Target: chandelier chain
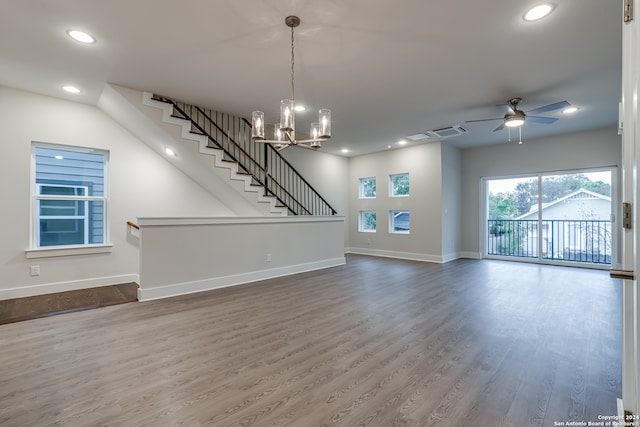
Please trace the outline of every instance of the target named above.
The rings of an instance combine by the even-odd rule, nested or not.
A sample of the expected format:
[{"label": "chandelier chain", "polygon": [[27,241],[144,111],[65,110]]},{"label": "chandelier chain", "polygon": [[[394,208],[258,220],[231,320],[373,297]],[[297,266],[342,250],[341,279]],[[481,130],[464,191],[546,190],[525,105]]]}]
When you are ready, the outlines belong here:
[{"label": "chandelier chain", "polygon": [[291,96],[292,94],[291,100],[295,100],[294,79],[294,28],[292,25],[291,30]]}]

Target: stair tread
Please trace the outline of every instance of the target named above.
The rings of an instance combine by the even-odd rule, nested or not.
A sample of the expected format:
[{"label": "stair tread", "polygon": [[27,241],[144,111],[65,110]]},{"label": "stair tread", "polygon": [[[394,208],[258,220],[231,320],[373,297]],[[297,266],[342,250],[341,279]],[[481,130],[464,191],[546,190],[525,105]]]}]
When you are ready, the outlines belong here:
[{"label": "stair tread", "polygon": [[[220,167],[231,171],[223,177],[230,180],[244,182],[244,191],[257,192],[259,196],[257,201],[270,203],[272,211],[277,210],[279,213],[283,207],[286,210],[290,209],[285,202],[280,201],[278,197],[261,190],[266,186],[258,181],[255,175],[245,170],[243,164],[237,160],[233,160],[225,157],[234,157],[221,146],[214,146],[219,143],[213,137],[208,135],[207,132],[200,129],[201,125],[195,122],[200,120],[193,121],[188,113],[184,113],[181,109],[182,103],[178,103],[161,95],[151,94],[151,100],[174,106],[171,110],[170,108],[151,103],[145,105],[162,109],[167,113],[171,112],[170,117],[178,120],[168,120],[166,115],[162,114],[166,123],[182,126],[183,138],[187,140],[195,140],[200,142],[200,147],[207,148],[220,151],[212,155],[216,156],[214,167]],[[208,137],[207,140],[200,138],[190,138],[184,132],[186,131],[193,135],[203,136]],[[246,124],[250,126],[249,120],[241,118]],[[211,120],[207,115],[210,111],[206,109],[205,118]],[[302,189],[299,191],[315,191],[311,188],[310,190],[306,189]],[[147,99],[148,93],[143,99]],[[246,168],[251,169],[252,165]],[[286,215],[287,211],[282,213]],[[236,166],[232,166],[235,162]],[[238,188],[236,184],[233,185]]]}]

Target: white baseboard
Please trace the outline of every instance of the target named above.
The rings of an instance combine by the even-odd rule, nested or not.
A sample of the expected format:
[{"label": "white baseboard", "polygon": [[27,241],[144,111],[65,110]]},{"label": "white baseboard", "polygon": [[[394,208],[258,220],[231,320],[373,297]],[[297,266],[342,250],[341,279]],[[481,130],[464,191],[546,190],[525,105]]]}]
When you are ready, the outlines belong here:
[{"label": "white baseboard", "polygon": [[35,285],[16,287],[5,289],[0,289],[0,300],[19,298],[69,291],[121,284],[134,282],[139,284],[139,276],[135,274],[122,275],[94,278],[72,281],[51,283]]},{"label": "white baseboard", "polygon": [[426,254],[391,251],[365,248],[356,248],[352,247],[350,248],[346,248],[346,252],[355,254],[375,256],[401,259],[439,263],[443,263],[445,262],[442,256]]},{"label": "white baseboard", "polygon": [[460,255],[461,258],[472,259],[483,259],[482,254],[479,252],[461,252]]},{"label": "white baseboard", "polygon": [[276,268],[228,276],[212,278],[190,282],[180,283],[150,288],[145,288],[143,282],[138,290],[138,297],[139,301],[147,301],[194,293],[243,284],[295,274],[343,265],[347,262],[343,256],[339,258],[329,259],[315,262]]},{"label": "white baseboard", "polygon": [[462,258],[462,256],[460,252],[456,252],[454,253],[444,254],[442,257],[443,263],[451,262],[452,261]]}]

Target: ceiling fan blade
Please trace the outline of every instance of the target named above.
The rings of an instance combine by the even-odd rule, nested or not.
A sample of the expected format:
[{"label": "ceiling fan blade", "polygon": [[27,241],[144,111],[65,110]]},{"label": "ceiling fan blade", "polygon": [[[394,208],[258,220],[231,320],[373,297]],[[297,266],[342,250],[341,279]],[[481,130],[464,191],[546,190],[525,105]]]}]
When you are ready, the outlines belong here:
[{"label": "ceiling fan blade", "polygon": [[480,122],[496,120],[503,120],[503,118],[501,117],[499,118],[493,118],[483,119],[475,120],[465,121],[465,123]]},{"label": "ceiling fan blade", "polygon": [[536,123],[547,124],[551,124],[557,121],[559,119],[557,118],[533,116],[531,116],[527,115],[525,121]]},{"label": "ceiling fan blade", "polygon": [[499,131],[505,128],[505,126],[504,122],[498,126],[493,132]]},{"label": "ceiling fan blade", "polygon": [[570,103],[566,101],[561,101],[559,102],[540,107],[527,111],[525,112],[528,114],[540,114],[551,111],[557,110],[559,109],[569,107]]}]

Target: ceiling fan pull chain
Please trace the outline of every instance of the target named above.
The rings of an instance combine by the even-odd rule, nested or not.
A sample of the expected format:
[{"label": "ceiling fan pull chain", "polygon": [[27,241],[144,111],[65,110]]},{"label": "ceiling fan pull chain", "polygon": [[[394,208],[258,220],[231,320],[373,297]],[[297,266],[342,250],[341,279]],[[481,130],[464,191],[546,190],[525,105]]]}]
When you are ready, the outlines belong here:
[{"label": "ceiling fan pull chain", "polygon": [[522,137],[522,127],[520,127],[518,128],[519,132],[519,140],[518,144],[521,145],[523,144]]}]

